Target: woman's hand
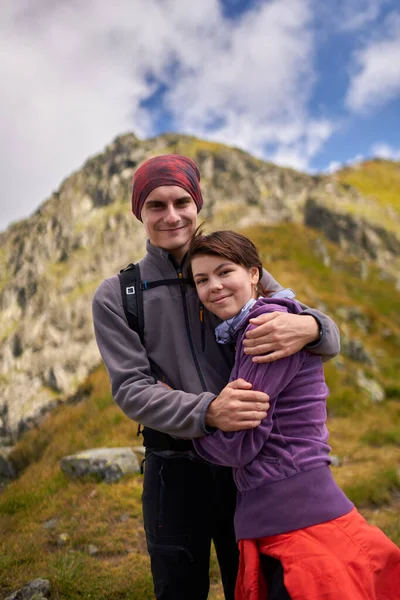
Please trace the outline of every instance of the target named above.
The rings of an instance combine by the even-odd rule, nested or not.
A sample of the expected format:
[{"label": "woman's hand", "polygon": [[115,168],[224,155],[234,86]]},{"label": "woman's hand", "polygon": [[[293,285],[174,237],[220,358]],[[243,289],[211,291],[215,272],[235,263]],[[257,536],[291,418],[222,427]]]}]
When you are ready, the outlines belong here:
[{"label": "woman's hand", "polygon": [[311,315],[301,315],[291,314],[284,312],[275,311],[270,313],[264,314],[250,320],[250,324],[257,326],[246,333],[246,338],[243,342],[245,354],[254,356],[253,362],[260,363],[267,363],[293,354],[300,350],[305,346],[319,339],[319,326],[317,321]]}]

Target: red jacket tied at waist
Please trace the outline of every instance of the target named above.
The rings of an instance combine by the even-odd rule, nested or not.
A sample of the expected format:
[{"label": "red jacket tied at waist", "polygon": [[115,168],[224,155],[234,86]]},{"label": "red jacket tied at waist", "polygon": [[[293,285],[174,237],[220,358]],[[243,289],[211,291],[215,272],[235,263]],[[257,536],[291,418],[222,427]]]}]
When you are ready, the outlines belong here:
[{"label": "red jacket tied at waist", "polygon": [[261,571],[259,553],[266,554],[280,560],[283,566],[285,586],[292,600],[400,600],[400,550],[377,528],[368,524],[355,508],[349,513],[331,521],[288,533],[256,539],[248,539],[239,541],[240,555],[240,564],[235,596],[235,600],[266,600],[268,597],[265,580]]}]

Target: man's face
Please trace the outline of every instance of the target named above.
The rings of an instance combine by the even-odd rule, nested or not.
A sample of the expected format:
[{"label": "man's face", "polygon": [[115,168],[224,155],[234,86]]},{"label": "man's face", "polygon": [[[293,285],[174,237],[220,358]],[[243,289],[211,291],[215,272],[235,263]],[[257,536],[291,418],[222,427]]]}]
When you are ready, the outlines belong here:
[{"label": "man's face", "polygon": [[161,186],[156,188],[147,196],[142,209],[141,216],[146,232],[152,244],[168,251],[177,259],[181,260],[189,247],[190,241],[195,231],[197,223],[197,207],[193,199],[187,191],[177,186]]}]

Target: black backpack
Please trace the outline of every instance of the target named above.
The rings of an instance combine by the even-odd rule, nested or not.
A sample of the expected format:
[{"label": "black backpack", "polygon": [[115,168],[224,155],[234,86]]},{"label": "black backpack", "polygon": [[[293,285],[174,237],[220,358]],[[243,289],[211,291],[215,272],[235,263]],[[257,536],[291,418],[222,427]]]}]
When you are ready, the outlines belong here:
[{"label": "black backpack", "polygon": [[[190,279],[186,278],[181,278],[167,279],[150,282],[141,280],[139,263],[135,264],[131,263],[124,269],[122,269],[118,275],[120,282],[121,292],[124,311],[130,328],[138,333],[142,344],[144,347],[144,326],[143,291],[163,285],[176,284],[185,284],[190,283]],[[193,445],[191,440],[185,440],[175,439],[167,434],[145,427],[142,429],[140,423],[138,425],[137,435],[143,434],[144,445],[159,450],[172,450],[176,451],[193,450]],[[144,459],[141,465],[141,472],[143,475],[143,469]]]},{"label": "black backpack", "polygon": [[118,275],[120,282],[121,292],[124,311],[128,322],[129,327],[139,335],[142,345],[144,345],[144,321],[143,298],[143,291],[164,285],[177,284],[186,284],[190,283],[190,278],[180,278],[166,279],[154,281],[142,281],[141,278],[139,264],[130,263],[126,268],[122,269]]}]

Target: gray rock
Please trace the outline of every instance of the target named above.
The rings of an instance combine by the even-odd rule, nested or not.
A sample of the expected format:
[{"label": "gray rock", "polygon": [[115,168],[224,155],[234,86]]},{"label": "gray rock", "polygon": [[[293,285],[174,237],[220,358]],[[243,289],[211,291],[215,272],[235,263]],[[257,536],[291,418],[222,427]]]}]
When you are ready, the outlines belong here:
[{"label": "gray rock", "polygon": [[321,238],[318,238],[315,242],[314,247],[316,255],[320,258],[322,262],[325,267],[330,267],[331,265],[331,259],[326,245]]},{"label": "gray rock", "polygon": [[90,556],[94,556],[98,554],[99,553],[99,549],[94,545],[93,544],[89,544],[87,547],[87,551]]},{"label": "gray rock", "polygon": [[336,467],[342,466],[342,462],[339,456],[335,455],[330,455],[331,462],[331,466]]},{"label": "gray rock", "polygon": [[383,387],[375,380],[371,378],[366,377],[364,373],[360,370],[357,374],[357,381],[358,385],[368,393],[371,399],[375,403],[382,402],[385,398],[385,392]]},{"label": "gray rock", "polygon": [[9,457],[13,448],[11,447],[0,447],[0,481],[7,481],[16,477],[17,473],[15,467],[12,462],[12,461]]},{"label": "gray rock", "polygon": [[43,528],[46,529],[54,529],[57,525],[59,522],[59,518],[52,518],[43,523]]},{"label": "gray rock", "polygon": [[10,595],[4,600],[41,600],[48,597],[50,593],[50,582],[44,579],[38,578],[24,585],[24,586]]},{"label": "gray rock", "polygon": [[362,330],[366,334],[370,332],[371,328],[371,320],[367,316],[366,317],[358,307],[349,307],[351,308],[343,307],[339,307],[335,312],[343,319],[354,324]]},{"label": "gray rock", "polygon": [[69,476],[74,477],[78,477],[94,476],[99,479],[109,483],[116,482],[120,480],[123,476],[140,472],[140,467],[138,459],[132,449],[126,448],[102,448],[86,450],[70,456],[64,457],[61,461],[60,465],[63,472]]},{"label": "gray rock", "polygon": [[366,281],[368,279],[369,273],[369,267],[367,262],[365,261],[360,261],[360,277],[362,281]]},{"label": "gray rock", "polygon": [[342,354],[353,360],[358,362],[372,365],[375,364],[375,361],[365,349],[362,344],[360,340],[348,338],[346,335],[343,335],[341,339],[341,346]]},{"label": "gray rock", "polygon": [[119,521],[123,523],[124,522],[128,521],[130,517],[130,515],[126,513],[120,516]]},{"label": "gray rock", "polygon": [[[383,264],[399,256],[400,252],[400,241],[395,234],[365,219],[354,216],[345,211],[341,212],[333,210],[314,197],[310,197],[305,204],[304,211],[304,223],[308,226],[323,232],[328,239],[362,259],[374,260]],[[365,278],[369,274],[361,272],[360,275]]]}]

